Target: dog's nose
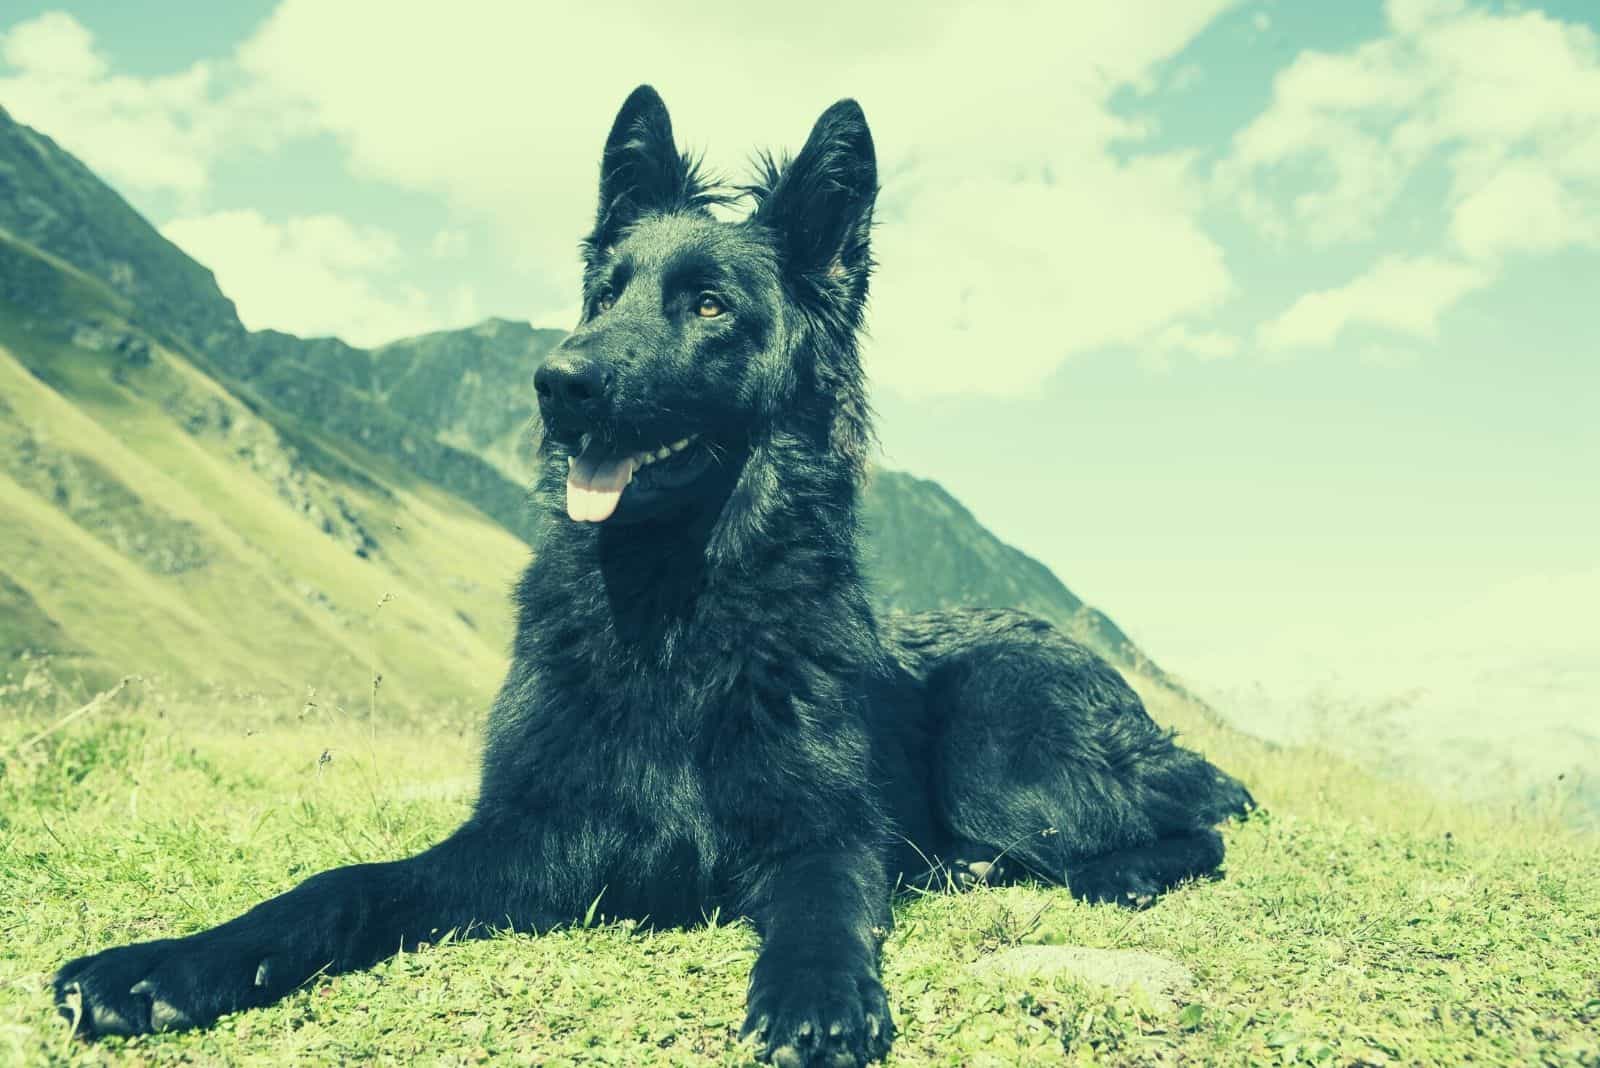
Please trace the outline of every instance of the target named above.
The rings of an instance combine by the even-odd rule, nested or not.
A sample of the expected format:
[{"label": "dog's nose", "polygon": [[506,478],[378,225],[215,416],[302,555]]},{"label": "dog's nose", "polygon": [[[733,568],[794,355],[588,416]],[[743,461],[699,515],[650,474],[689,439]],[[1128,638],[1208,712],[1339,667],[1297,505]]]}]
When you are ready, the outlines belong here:
[{"label": "dog's nose", "polygon": [[535,388],[541,405],[550,411],[581,417],[590,417],[597,413],[606,398],[611,376],[598,362],[579,353],[554,353],[535,374]]}]

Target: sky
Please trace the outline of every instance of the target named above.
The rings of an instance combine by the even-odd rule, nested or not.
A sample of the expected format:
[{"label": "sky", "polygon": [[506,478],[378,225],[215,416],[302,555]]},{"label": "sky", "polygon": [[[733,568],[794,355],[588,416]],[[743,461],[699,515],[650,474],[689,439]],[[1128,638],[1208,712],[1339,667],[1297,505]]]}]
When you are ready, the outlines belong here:
[{"label": "sky", "polygon": [[1354,0],[1333,4],[1219,0],[1125,0],[1115,3],[747,3],[735,19],[652,4],[529,5],[460,0],[442,8],[351,0],[43,4],[11,0],[0,14],[0,104],[82,158],[178,244],[213,269],[247,325],[372,343],[499,316],[563,328],[576,320],[577,241],[592,213],[599,149],[617,104],[641,81],[663,92],[682,143],[738,177],[756,147],[798,148],[816,115],[841,96],[860,100],[877,140],[882,186],[866,364],[875,384],[886,464],[941,481],[999,535],[1042,560],[1170,668],[1207,693],[1267,692],[1271,710],[1328,681],[1374,692],[1417,684],[1458,693],[1448,709],[1505,720],[1506,691],[1476,684],[1492,647],[1502,680],[1562,657],[1567,688],[1539,714],[1600,721],[1600,202],[1600,9],[1592,1]]}]

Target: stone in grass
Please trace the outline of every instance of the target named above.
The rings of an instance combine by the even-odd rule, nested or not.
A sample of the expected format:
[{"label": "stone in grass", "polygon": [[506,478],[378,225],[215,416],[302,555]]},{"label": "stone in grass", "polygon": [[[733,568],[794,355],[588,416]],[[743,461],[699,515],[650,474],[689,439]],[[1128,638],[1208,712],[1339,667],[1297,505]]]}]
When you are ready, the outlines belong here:
[{"label": "stone in grass", "polygon": [[986,956],[968,966],[973,972],[987,977],[1028,978],[1067,974],[1092,983],[1123,990],[1140,987],[1149,999],[1152,1009],[1162,1012],[1175,1011],[1181,999],[1194,985],[1194,975],[1180,963],[1153,953],[1139,950],[1118,950],[1071,946],[1026,945]]}]

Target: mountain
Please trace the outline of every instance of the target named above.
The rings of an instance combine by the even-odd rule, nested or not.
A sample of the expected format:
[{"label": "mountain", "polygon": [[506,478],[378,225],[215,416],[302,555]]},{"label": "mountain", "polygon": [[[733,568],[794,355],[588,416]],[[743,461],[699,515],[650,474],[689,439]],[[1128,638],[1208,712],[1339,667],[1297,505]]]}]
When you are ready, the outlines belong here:
[{"label": "mountain", "polygon": [[314,429],[269,405],[245,399],[132,320],[127,301],[100,282],[6,234],[0,234],[0,619],[0,655],[23,683],[40,673],[90,689],[132,670],[187,688],[203,684],[325,693],[340,703],[364,703],[375,672],[388,680],[386,695],[416,706],[484,695],[500,673],[508,624],[505,585],[527,548],[490,518],[360,446]]},{"label": "mountain", "polygon": [[392,457],[413,474],[453,490],[519,536],[529,534],[521,486],[509,483],[473,451],[453,447],[428,428],[391,412],[380,393],[384,383],[402,379],[406,369],[393,360],[381,369],[375,354],[330,338],[302,339],[276,331],[248,332],[239,321],[233,304],[220,291],[212,274],[163,237],[112,189],[48,137],[14,121],[0,107],[0,230],[103,283],[119,299],[129,322],[252,400],[258,399],[333,434]]},{"label": "mountain", "polygon": [[75,157],[59,148],[50,138],[17,123],[0,107],[0,226],[15,239],[44,251],[102,281],[144,320],[192,344],[214,337],[231,341],[244,333],[232,302],[221,293],[211,272],[182,253]]},{"label": "mountain", "polygon": [[[183,683],[276,681],[293,690],[340,680],[346,700],[362,699],[375,672],[395,699],[422,703],[481,693],[494,683],[507,638],[506,586],[527,557],[531,526],[525,503],[533,371],[564,333],[498,319],[363,350],[334,339],[245,330],[211,273],[169,242],[74,157],[0,110],[0,548],[0,661],[45,658],[92,681],[137,668]],[[1021,606],[1048,617],[1125,668],[1164,682],[1162,672],[1105,615],[1085,605],[1043,565],[1001,542],[935,483],[879,469],[867,490],[868,567],[881,607],[914,609],[969,604]]]},{"label": "mountain", "polygon": [[531,375],[548,352],[566,336],[564,331],[533,328],[525,323],[491,319],[469,329],[438,332],[389,344],[375,350],[375,391],[386,402],[415,422],[435,429],[440,441],[482,457],[519,486],[532,479],[529,425],[533,416]]},{"label": "mountain", "polygon": [[865,499],[864,524],[869,536],[866,548],[866,568],[879,602],[889,608],[912,611],[963,606],[1003,606],[1019,608],[1041,616],[1090,646],[1119,666],[1179,691],[1181,687],[1144,654],[1111,619],[1073,594],[1048,567],[1000,540],[936,482],[881,469],[873,473]]}]

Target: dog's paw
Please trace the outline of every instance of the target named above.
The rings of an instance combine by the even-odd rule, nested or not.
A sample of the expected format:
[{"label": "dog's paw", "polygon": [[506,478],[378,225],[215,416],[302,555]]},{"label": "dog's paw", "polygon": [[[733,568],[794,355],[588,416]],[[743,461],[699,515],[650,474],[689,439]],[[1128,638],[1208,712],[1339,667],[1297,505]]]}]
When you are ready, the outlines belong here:
[{"label": "dog's paw", "polygon": [[1020,876],[1017,868],[1002,858],[985,860],[956,858],[949,862],[953,888],[959,891],[971,890],[989,886],[996,887],[1008,885],[1018,881]]},{"label": "dog's paw", "polygon": [[882,986],[876,977],[864,972],[803,967],[780,970],[753,982],[749,998],[748,1015],[740,1036],[755,1040],[761,1059],[781,1068],[807,1068],[813,1066],[852,1068],[883,1057],[893,1040],[894,1027]]},{"label": "dog's paw", "polygon": [[263,953],[203,936],[155,941],[114,948],[70,961],[57,972],[52,983],[59,1013],[74,1023],[74,1032],[83,1037],[124,1036],[208,1026],[223,1014],[267,1001],[274,984],[272,959]]},{"label": "dog's paw", "polygon": [[1136,910],[1150,907],[1164,888],[1153,879],[1138,871],[1118,866],[1089,864],[1071,873],[1068,886],[1070,892],[1080,900],[1093,904],[1109,903]]}]

